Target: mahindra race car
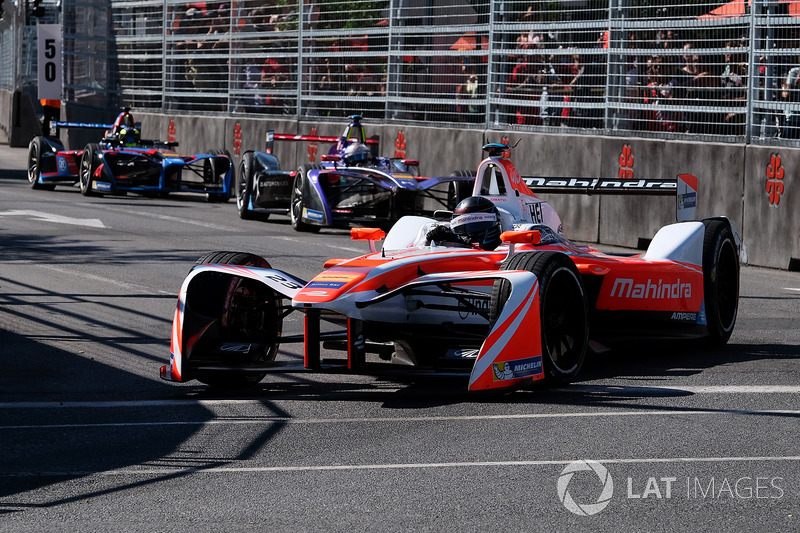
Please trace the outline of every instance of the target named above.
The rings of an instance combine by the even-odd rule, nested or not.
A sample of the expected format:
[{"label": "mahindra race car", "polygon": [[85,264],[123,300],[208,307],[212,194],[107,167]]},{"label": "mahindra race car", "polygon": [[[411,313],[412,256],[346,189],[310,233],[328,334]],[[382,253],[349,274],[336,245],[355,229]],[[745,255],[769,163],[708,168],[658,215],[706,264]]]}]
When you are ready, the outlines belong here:
[{"label": "mahindra race car", "polygon": [[[617,339],[700,339],[724,345],[732,335],[738,311],[740,257],[744,256],[739,232],[725,216],[693,221],[698,179],[685,173],[676,179],[624,180],[620,179],[523,178],[507,157],[508,145],[487,144],[488,156],[478,167],[472,196],[459,203],[450,218],[402,217],[386,235],[378,228],[352,228],[353,239],[370,241],[371,253],[359,257],[326,261],[323,271],[308,282],[271,266],[265,258],[249,253],[213,252],[200,259],[182,284],[173,323],[170,361],[159,372],[163,379],[178,382],[197,380],[213,386],[235,386],[257,383],[269,372],[323,370],[368,373],[396,370],[421,373],[461,373],[468,377],[469,391],[513,387],[544,379],[554,383],[567,383],[579,376],[591,340],[609,347]],[[660,228],[644,253],[612,253],[572,242],[562,235],[560,216],[533,190],[597,194],[667,194],[676,196],[679,222]],[[303,335],[282,336],[282,321],[291,313],[303,314]],[[303,342],[303,361],[277,358],[280,343]],[[341,357],[321,358],[321,347],[341,351]]]},{"label": "mahindra race car", "polygon": [[[374,154],[379,142],[377,138],[367,138],[359,115],[353,115],[349,124],[340,137],[328,137],[267,133],[266,152],[248,151],[243,154],[239,169],[239,178],[236,189],[238,213],[242,219],[267,219],[270,214],[289,214],[293,228],[299,231],[318,231],[322,227],[340,227],[364,223],[380,225],[396,221],[402,215],[425,213],[424,199],[431,199],[435,209],[426,209],[430,214],[436,209],[452,209],[459,200],[468,195],[472,188],[473,177],[471,172],[457,171],[450,177],[423,178],[419,175],[418,160],[378,157]],[[327,153],[321,157],[321,163],[306,163],[291,171],[282,170],[278,159],[271,152],[275,140],[286,140],[333,144]],[[447,191],[437,185],[448,183]]]},{"label": "mahindra race car", "polygon": [[[142,139],[129,108],[125,108],[113,124],[54,122],[50,135],[36,137],[29,143],[28,158],[28,180],[33,189],[53,190],[57,185],[79,185],[84,196],[109,194],[122,196],[128,192],[165,196],[172,192],[204,193],[209,201],[227,202],[230,197],[234,170],[230,157],[221,151],[185,156],[174,152],[177,143]],[[66,150],[58,135],[59,128],[105,128],[105,137],[98,143],[91,143],[81,150]]]}]

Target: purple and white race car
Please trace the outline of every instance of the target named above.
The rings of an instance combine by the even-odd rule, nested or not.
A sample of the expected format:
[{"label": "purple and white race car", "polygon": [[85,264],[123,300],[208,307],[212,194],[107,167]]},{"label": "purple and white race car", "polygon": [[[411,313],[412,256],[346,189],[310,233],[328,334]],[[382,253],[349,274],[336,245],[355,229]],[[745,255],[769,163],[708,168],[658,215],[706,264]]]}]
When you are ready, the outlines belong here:
[{"label": "purple and white race car", "polygon": [[[420,177],[418,160],[376,156],[379,139],[366,137],[360,116],[354,115],[340,137],[267,133],[267,151],[246,151],[242,157],[236,189],[239,216],[244,219],[266,219],[271,214],[289,215],[294,229],[301,231],[317,231],[322,227],[345,227],[364,224],[386,226],[406,215],[429,215],[438,209],[451,209],[462,199],[470,194],[474,180],[473,171],[456,171],[446,177]],[[295,170],[282,170],[278,158],[271,153],[274,140],[300,141],[332,144],[330,150],[322,156],[321,163],[304,163]]]}]

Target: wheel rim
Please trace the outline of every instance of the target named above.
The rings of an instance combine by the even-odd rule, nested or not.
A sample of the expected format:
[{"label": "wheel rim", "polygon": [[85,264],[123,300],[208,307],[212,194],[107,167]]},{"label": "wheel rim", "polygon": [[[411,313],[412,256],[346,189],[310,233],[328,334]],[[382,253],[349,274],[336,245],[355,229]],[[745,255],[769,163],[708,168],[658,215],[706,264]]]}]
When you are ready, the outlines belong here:
[{"label": "wheel rim", "polygon": [[37,144],[33,144],[31,148],[31,153],[29,157],[28,179],[31,184],[38,182],[39,166],[39,160],[40,156]]},{"label": "wheel rim", "polygon": [[552,364],[559,373],[568,374],[574,371],[580,362],[586,327],[584,310],[582,305],[575,305],[582,299],[572,273],[565,269],[560,269],[553,274],[545,289],[543,311],[543,329],[542,334],[543,348],[549,356]]},{"label": "wheel rim", "polygon": [[81,160],[80,167],[80,189],[84,192],[89,190],[91,169],[90,155],[85,152]]},{"label": "wheel rim", "polygon": [[736,251],[730,240],[725,240],[721,247],[716,272],[716,301],[720,324],[724,331],[731,329],[735,320],[736,314],[738,295],[738,279]]}]

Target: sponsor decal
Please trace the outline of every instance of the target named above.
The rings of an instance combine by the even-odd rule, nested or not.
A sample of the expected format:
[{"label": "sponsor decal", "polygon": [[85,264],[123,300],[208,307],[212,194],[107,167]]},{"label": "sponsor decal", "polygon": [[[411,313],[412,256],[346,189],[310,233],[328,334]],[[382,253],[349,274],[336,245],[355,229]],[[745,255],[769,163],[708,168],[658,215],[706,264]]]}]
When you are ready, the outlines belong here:
[{"label": "sponsor decal", "polygon": [[60,173],[66,173],[68,169],[68,167],[67,162],[65,158],[61,156],[57,157],[58,168]]},{"label": "sponsor decal", "polygon": [[697,320],[697,313],[685,312],[674,312],[671,316],[671,320],[694,322],[698,321]]},{"label": "sponsor decal", "polygon": [[267,180],[259,181],[259,184],[263,187],[277,187],[284,186],[288,183],[284,180],[276,180],[272,179],[274,180]]},{"label": "sponsor decal", "polygon": [[498,219],[494,213],[473,213],[458,216],[453,219],[450,224],[454,229],[463,225],[479,222],[494,222]]},{"label": "sponsor decal", "polygon": [[588,178],[552,178],[526,177],[524,180],[529,187],[540,187],[544,188],[549,187],[568,187],[612,189],[634,188],[643,189],[674,190],[677,186],[675,180],[642,179]]},{"label": "sponsor decal", "polygon": [[692,298],[692,283],[682,283],[679,277],[674,283],[665,282],[661,279],[656,280],[647,279],[646,282],[636,283],[632,278],[616,278],[610,293],[610,297],[637,299],[667,299]]},{"label": "sponsor decal", "polygon": [[678,197],[678,205],[680,209],[688,208],[692,208],[696,207],[696,202],[697,196],[696,192],[687,192],[689,193],[679,194]]},{"label": "sponsor decal", "polygon": [[347,282],[322,281],[311,281],[305,287],[310,288],[335,289],[343,287]]},{"label": "sponsor decal", "polygon": [[539,202],[529,204],[529,209],[531,217],[531,222],[540,224],[544,223],[544,218],[542,210],[542,204],[543,203]]},{"label": "sponsor decal", "polygon": [[542,355],[530,358],[501,362],[492,363],[494,381],[502,381],[514,379],[536,375],[542,373]]},{"label": "sponsor decal", "polygon": [[321,221],[323,220],[324,216],[322,212],[310,209],[304,207],[302,214],[303,218],[306,218],[310,220]]},{"label": "sponsor decal", "polygon": [[347,282],[360,277],[360,274],[342,273],[322,273],[314,278],[314,281],[343,281]]},{"label": "sponsor decal", "polygon": [[100,191],[105,191],[107,192],[111,190],[111,184],[106,182],[100,182],[94,181],[93,184],[93,188]]}]

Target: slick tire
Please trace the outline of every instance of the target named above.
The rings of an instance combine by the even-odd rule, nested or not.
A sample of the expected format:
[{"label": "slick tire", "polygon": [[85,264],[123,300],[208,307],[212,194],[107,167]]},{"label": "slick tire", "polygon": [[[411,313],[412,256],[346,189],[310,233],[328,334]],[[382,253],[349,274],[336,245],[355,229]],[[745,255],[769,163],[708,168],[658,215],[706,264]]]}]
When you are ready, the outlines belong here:
[{"label": "slick tire", "polygon": [[255,213],[250,208],[250,204],[253,192],[254,178],[254,156],[252,152],[247,152],[243,156],[239,166],[238,176],[236,188],[236,198],[239,217],[244,220],[250,220],[258,218],[264,219],[268,218],[268,214],[257,217]]},{"label": "slick tire", "polygon": [[[222,163],[214,159],[207,159],[204,163],[203,177],[205,183],[214,183],[218,174],[222,172],[220,166]],[[224,203],[228,202],[231,196],[230,187],[227,192],[221,193],[206,193],[206,200],[211,203]],[[224,155],[228,157],[228,163],[231,173],[231,184],[235,183],[236,179],[234,165],[229,153],[225,150],[208,150],[207,153],[214,155]]]},{"label": "slick tire", "polygon": [[[282,329],[282,297],[261,283],[247,278],[226,277],[224,283],[215,285],[204,293],[204,300],[214,302],[214,306],[195,310],[205,315],[215,315],[218,330],[219,342],[258,344],[262,348],[246,355],[230,354],[237,359],[236,363],[244,366],[274,361],[278,351]],[[256,385],[266,376],[265,372],[243,370],[239,371],[198,371],[194,377],[199,381],[212,387],[224,389],[238,389]],[[209,263],[270,268],[269,262],[257,255],[239,252],[216,251],[199,258],[195,264]]]},{"label": "slick tire", "polygon": [[[450,211],[454,210],[460,201],[471,196],[474,186],[474,179],[472,182],[462,181],[449,183],[448,188],[447,206]],[[452,177],[474,177],[475,173],[473,171],[465,170],[458,170],[451,173]]]},{"label": "slick tire", "polygon": [[86,197],[98,195],[91,188],[93,177],[98,165],[99,154],[102,148],[97,144],[88,144],[84,150],[80,161],[79,170],[79,185],[81,195]]},{"label": "slick tire", "polygon": [[307,186],[308,178],[307,174],[311,170],[322,168],[318,165],[300,165],[295,176],[292,188],[290,204],[290,213],[291,225],[296,231],[305,232],[319,232],[320,226],[309,224],[302,220],[302,212],[306,204],[305,193]]},{"label": "slick tire", "polygon": [[703,265],[705,308],[710,343],[722,346],[727,343],[733,331],[738,313],[739,287],[739,272],[740,268],[737,248],[729,223],[724,220],[704,220],[705,228],[703,251]]},{"label": "slick tire", "polygon": [[[501,265],[501,270],[526,270],[536,275],[539,283],[539,294],[543,364],[547,382],[551,384],[562,384],[571,382],[577,377],[583,365],[587,351],[589,326],[588,306],[580,274],[571,259],[562,253],[548,251],[546,252],[518,253]],[[494,324],[510,294],[510,285],[507,281],[497,280],[493,286],[490,313],[490,324]]]},{"label": "slick tire", "polygon": [[55,184],[42,184],[38,182],[41,174],[41,159],[45,143],[41,137],[38,136],[33,138],[29,144],[28,155],[28,169],[27,174],[29,183],[32,189],[37,190],[55,190]]}]

